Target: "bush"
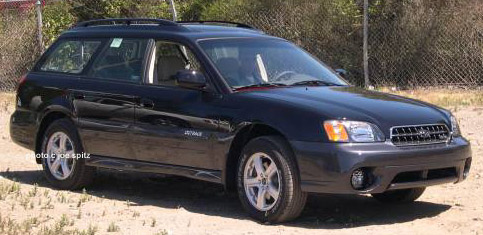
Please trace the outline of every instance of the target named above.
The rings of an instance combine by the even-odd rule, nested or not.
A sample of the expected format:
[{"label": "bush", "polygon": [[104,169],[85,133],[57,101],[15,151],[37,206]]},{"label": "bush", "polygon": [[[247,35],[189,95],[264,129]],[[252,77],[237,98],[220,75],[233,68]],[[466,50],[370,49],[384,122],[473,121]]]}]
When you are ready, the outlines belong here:
[{"label": "bush", "polygon": [[63,1],[56,1],[52,2],[47,2],[43,10],[43,33],[44,45],[48,46],[57,38],[60,33],[68,28],[74,24],[76,20],[74,16],[71,13],[71,7],[67,2]]}]

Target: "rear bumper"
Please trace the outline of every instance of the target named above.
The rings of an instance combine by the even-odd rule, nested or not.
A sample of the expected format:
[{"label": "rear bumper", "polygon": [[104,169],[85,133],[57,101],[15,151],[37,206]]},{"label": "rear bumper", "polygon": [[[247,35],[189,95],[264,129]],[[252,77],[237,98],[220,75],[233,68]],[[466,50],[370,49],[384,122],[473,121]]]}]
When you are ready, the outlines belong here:
[{"label": "rear bumper", "polygon": [[32,112],[26,111],[17,110],[10,116],[10,135],[13,142],[21,146],[31,150],[35,150],[35,142],[37,130],[37,126],[35,125],[36,121],[35,122],[35,117]]},{"label": "rear bumper", "polygon": [[[424,187],[446,183],[458,183],[465,179],[464,171],[468,172],[471,162],[471,150],[469,142],[463,138],[459,137],[453,139],[450,144],[404,147],[397,147],[389,142],[381,143],[345,144],[290,141],[296,155],[301,177],[302,190],[308,192],[353,194],[374,193],[379,193],[389,190],[420,187]],[[360,168],[369,173],[371,180],[370,184],[362,190],[355,190],[351,184],[351,178],[353,171]]]}]

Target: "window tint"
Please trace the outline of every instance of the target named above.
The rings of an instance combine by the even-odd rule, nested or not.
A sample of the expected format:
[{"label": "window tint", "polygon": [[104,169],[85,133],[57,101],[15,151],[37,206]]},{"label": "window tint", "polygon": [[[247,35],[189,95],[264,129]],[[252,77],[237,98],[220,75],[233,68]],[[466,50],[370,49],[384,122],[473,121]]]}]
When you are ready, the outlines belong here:
[{"label": "window tint", "polygon": [[92,56],[99,47],[102,41],[91,40],[85,41],[67,41],[61,42],[47,58],[39,69],[42,71],[59,72],[76,74],[81,73],[85,66],[88,62]]},{"label": "window tint", "polygon": [[155,50],[153,50],[153,54],[151,56],[151,63],[149,72],[148,83],[151,84],[156,84],[168,86],[175,86],[175,80],[174,75],[180,70],[186,69],[195,70],[200,70],[200,65],[192,52],[187,48],[181,45],[174,43],[159,41],[155,45]]},{"label": "window tint", "polygon": [[113,79],[134,82],[139,82],[141,81],[143,66],[143,61],[149,39],[134,39],[114,38],[111,39],[95,61],[89,73],[89,76],[104,79]]},{"label": "window tint", "polygon": [[320,82],[338,85],[346,85],[348,84],[335,74],[332,70],[309,54],[293,44],[282,40],[262,39],[227,39],[205,40],[200,42],[200,45],[215,65],[226,81],[232,88],[236,88],[258,84],[275,83],[281,83],[287,85],[292,85],[307,82]]}]

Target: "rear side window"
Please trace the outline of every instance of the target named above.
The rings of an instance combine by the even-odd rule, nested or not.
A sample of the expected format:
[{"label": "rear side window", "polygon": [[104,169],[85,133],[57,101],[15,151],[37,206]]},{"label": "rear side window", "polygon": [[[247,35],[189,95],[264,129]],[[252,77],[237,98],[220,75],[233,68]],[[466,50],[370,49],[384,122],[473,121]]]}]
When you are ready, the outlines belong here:
[{"label": "rear side window", "polygon": [[101,44],[101,40],[87,40],[83,41],[79,40],[67,40],[62,42],[57,46],[55,47],[54,51],[47,56],[40,68],[41,71],[56,72],[66,73],[77,74],[81,73],[84,68]]},{"label": "rear side window", "polygon": [[89,73],[89,76],[94,78],[119,80],[131,82],[140,82],[142,77],[143,67],[143,63],[149,39],[136,39],[116,38],[112,38],[96,59]]}]

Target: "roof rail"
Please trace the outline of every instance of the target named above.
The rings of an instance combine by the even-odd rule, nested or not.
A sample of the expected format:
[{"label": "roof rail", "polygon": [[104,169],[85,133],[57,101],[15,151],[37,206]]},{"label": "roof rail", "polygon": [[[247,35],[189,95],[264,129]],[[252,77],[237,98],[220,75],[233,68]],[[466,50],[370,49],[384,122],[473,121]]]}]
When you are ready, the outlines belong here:
[{"label": "roof rail", "polygon": [[245,24],[236,22],[224,21],[176,21],[176,23],[183,24],[208,24],[215,25],[220,24],[233,25],[236,27],[251,29],[256,29],[255,27]]},{"label": "roof rail", "polygon": [[93,20],[81,22],[76,24],[75,27],[85,27],[99,25],[111,25],[122,24],[129,25],[138,23],[143,22],[153,23],[157,24],[161,26],[179,26],[177,23],[169,20],[160,19],[142,18],[109,18],[107,19],[103,19]]}]

